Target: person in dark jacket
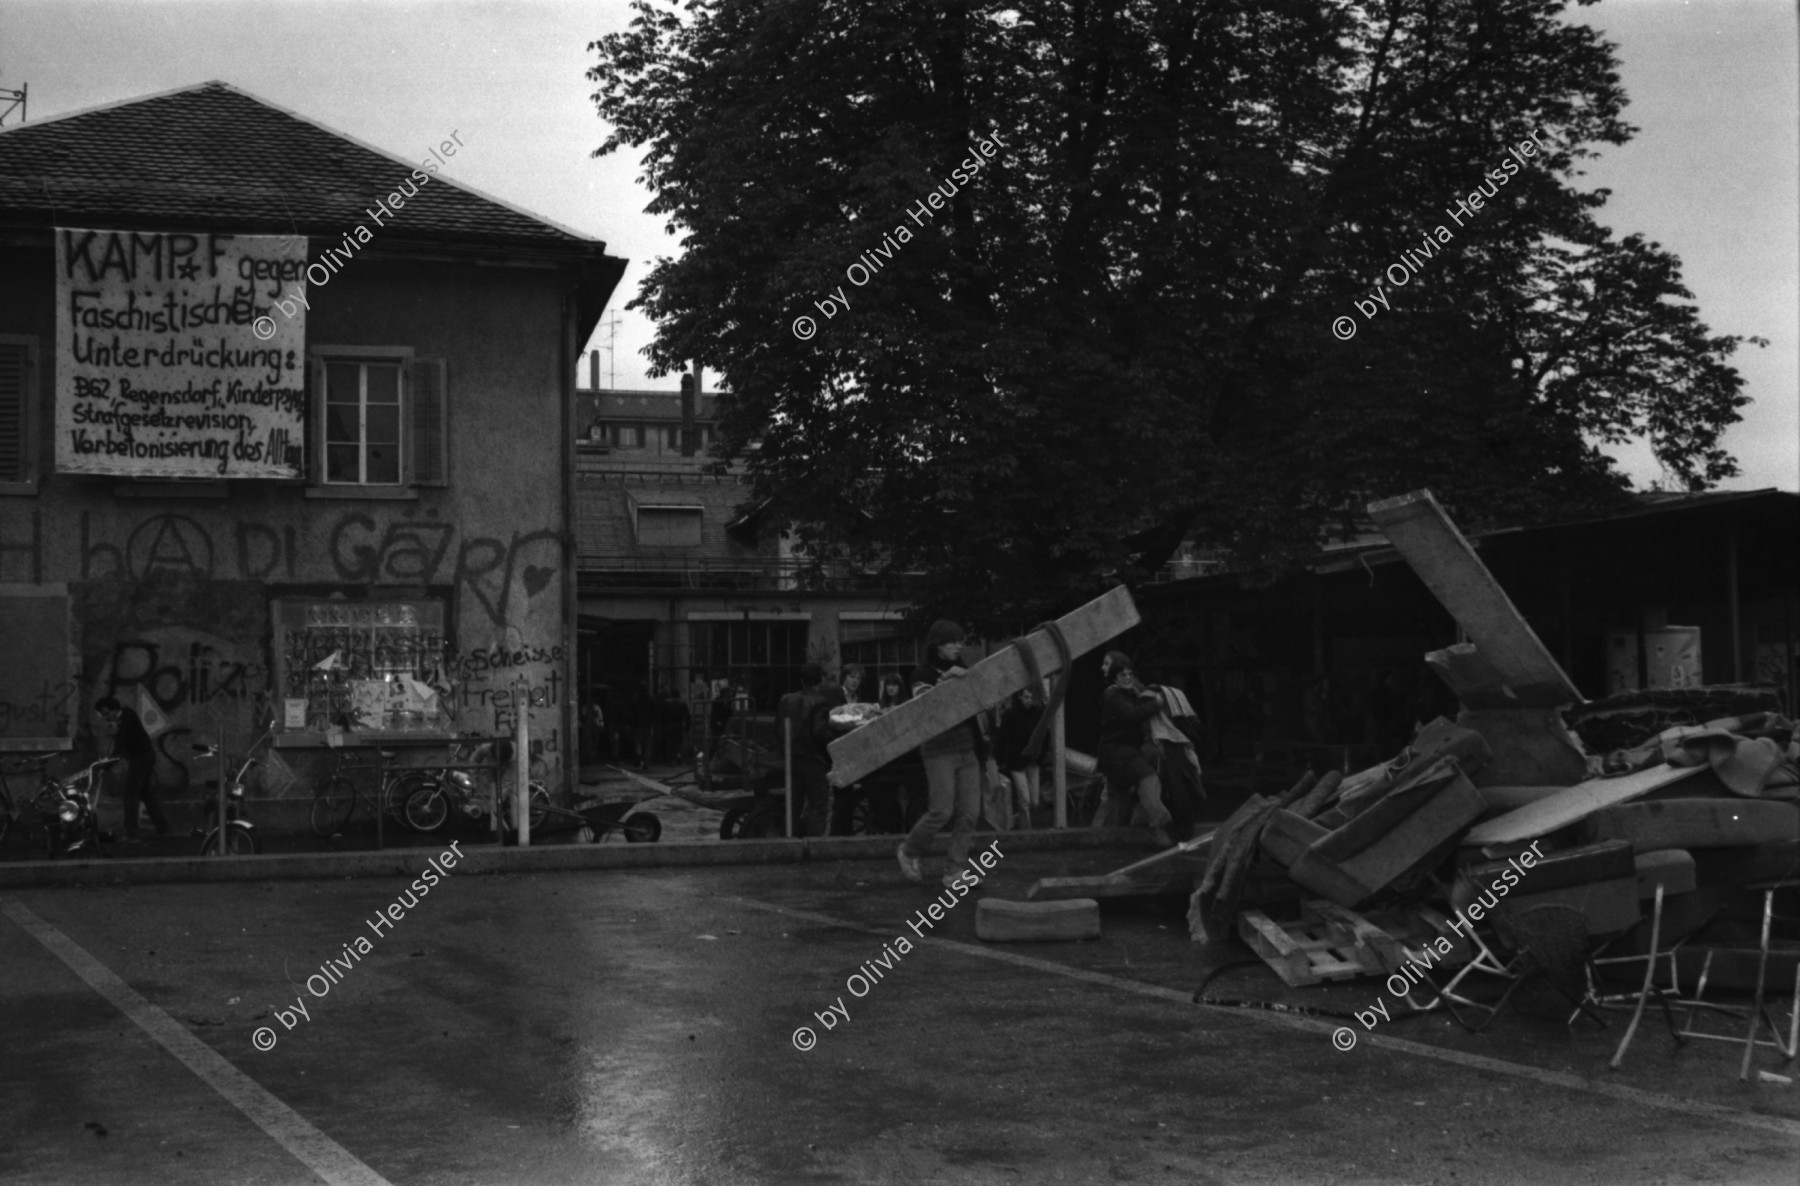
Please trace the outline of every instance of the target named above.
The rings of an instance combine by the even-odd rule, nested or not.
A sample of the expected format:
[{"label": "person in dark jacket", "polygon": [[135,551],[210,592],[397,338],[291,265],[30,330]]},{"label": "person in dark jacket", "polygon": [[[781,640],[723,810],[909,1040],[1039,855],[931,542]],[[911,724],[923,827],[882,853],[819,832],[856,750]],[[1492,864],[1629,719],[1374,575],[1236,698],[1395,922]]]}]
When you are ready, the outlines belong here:
[{"label": "person in dark jacket", "polygon": [[[981,800],[983,769],[987,756],[987,745],[979,714],[924,742],[920,749],[925,766],[930,808],[900,844],[896,854],[904,877],[921,882],[920,858],[930,840],[950,823],[952,832],[943,884],[948,886],[956,881],[965,865]],[[940,619],[926,633],[924,659],[911,678],[913,697],[921,696],[938,684],[961,676],[967,671],[962,659],[963,629],[955,622]]]},{"label": "person in dark jacket", "polygon": [[829,834],[832,791],[828,778],[831,762],[827,747],[834,736],[829,724],[828,715],[831,707],[829,691],[822,687],[824,670],[818,663],[807,662],[800,669],[802,690],[782,696],[777,709],[777,720],[792,723],[792,783],[795,795],[794,814],[802,836],[822,837]]},{"label": "person in dark jacket", "polygon": [[115,697],[107,696],[95,702],[95,711],[113,731],[112,756],[123,760],[123,838],[125,843],[139,843],[139,805],[141,801],[159,837],[168,835],[170,829],[155,793],[154,782],[154,745],[138,714],[132,709],[124,707]]},{"label": "person in dark jacket", "polygon": [[1147,750],[1155,744],[1148,740],[1148,722],[1163,710],[1160,698],[1137,679],[1129,657],[1117,650],[1108,652],[1103,661],[1102,674],[1110,682],[1102,694],[1100,741],[1096,757],[1112,796],[1121,798],[1134,790],[1145,813],[1157,844],[1167,849],[1176,843],[1168,828],[1172,817],[1163,803],[1156,759]]},{"label": "person in dark jacket", "polygon": [[1043,713],[1043,705],[1036,685],[1030,685],[1020,691],[1002,714],[995,739],[995,751],[1000,769],[1011,786],[1021,828],[1028,831],[1033,825],[1033,813],[1040,803],[1040,755],[1026,755],[1026,747]]}]

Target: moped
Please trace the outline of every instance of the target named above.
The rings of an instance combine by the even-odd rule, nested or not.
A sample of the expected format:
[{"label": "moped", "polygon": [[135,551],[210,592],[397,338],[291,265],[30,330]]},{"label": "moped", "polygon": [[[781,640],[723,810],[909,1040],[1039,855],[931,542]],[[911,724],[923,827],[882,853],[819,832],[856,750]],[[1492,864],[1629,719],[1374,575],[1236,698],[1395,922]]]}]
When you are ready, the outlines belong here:
[{"label": "moped", "polygon": [[118,758],[102,758],[90,764],[80,773],[65,779],[55,779],[43,769],[42,784],[34,802],[43,830],[47,858],[70,857],[109,856],[103,847],[96,809],[97,788],[96,781],[99,773],[118,762]]}]

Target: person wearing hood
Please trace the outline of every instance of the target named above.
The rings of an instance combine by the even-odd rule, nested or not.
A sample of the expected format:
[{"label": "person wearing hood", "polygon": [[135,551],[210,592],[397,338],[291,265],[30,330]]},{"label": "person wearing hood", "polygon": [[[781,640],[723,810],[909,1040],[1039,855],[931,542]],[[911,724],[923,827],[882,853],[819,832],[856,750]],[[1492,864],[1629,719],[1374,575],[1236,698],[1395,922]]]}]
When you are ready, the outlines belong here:
[{"label": "person wearing hood", "polygon": [[1163,710],[1161,698],[1137,679],[1130,657],[1115,649],[1104,656],[1101,675],[1109,682],[1102,695],[1100,743],[1096,757],[1110,794],[1124,799],[1134,792],[1148,820],[1156,845],[1161,848],[1173,847],[1176,843],[1169,829],[1172,817],[1163,802],[1159,773],[1160,747],[1149,736],[1149,722]]},{"label": "person wearing hood", "polygon": [[[920,747],[928,788],[928,810],[899,845],[896,856],[904,876],[915,882],[922,881],[920,859],[931,839],[950,824],[951,835],[946,868],[955,871],[944,875],[943,884],[950,885],[965,866],[981,801],[986,744],[978,715],[924,742]],[[944,681],[960,677],[967,671],[962,659],[963,629],[955,622],[940,619],[931,626],[925,638],[924,659],[912,676],[912,695],[918,697]]]}]

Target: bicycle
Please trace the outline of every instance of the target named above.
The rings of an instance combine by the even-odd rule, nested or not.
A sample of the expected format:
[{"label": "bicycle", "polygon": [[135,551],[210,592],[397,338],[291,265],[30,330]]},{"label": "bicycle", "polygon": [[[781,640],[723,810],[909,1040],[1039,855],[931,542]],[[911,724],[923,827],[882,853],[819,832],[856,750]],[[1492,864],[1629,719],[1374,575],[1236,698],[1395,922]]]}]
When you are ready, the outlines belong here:
[{"label": "bicycle", "polygon": [[[438,777],[415,789],[404,802],[403,813],[407,826],[421,833],[434,833],[446,825],[454,807],[472,819],[484,818],[490,801],[490,789],[480,788],[470,771],[450,768],[451,764],[488,762],[493,759],[493,743],[482,743],[465,755],[466,745],[455,746],[448,764],[437,771]],[[548,789],[537,780],[529,780],[528,787],[530,828],[537,830],[549,815],[551,804]],[[514,831],[514,795],[502,784],[500,797],[500,822],[505,831]]]},{"label": "bicycle", "polygon": [[[259,763],[253,751],[271,735],[266,731],[247,751],[228,787],[227,794],[224,845],[228,855],[254,855],[261,852],[261,843],[252,823],[245,815],[245,781],[250,770]],[[221,841],[216,792],[218,781],[214,779],[205,782],[215,793],[206,797],[207,824],[191,833],[197,837],[203,837],[199,855],[208,856],[218,853]],[[194,743],[192,748],[198,758],[218,758],[222,752],[217,744]]]},{"label": "bicycle", "polygon": [[[439,771],[432,767],[403,767],[389,771],[376,798],[372,800],[358,781],[349,777],[346,771],[371,770],[377,765],[372,762],[352,761],[349,749],[340,749],[336,763],[324,783],[315,788],[310,817],[312,830],[316,836],[328,837],[341,833],[353,816],[358,802],[364,803],[372,816],[378,809],[391,818],[405,822],[404,807],[408,798],[420,787],[437,783]],[[379,750],[382,764],[397,758],[397,751]]]}]

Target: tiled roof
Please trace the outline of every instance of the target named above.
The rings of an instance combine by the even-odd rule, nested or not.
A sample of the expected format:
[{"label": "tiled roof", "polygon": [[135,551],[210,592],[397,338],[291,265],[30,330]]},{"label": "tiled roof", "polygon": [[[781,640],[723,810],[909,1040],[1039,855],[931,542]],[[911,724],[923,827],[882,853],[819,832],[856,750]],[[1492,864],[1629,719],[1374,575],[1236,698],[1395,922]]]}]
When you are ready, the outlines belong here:
[{"label": "tiled roof", "polygon": [[[579,254],[599,254],[604,244],[451,182],[456,162],[452,156],[437,174],[422,168],[434,145],[412,146],[405,157],[379,150],[216,80],[184,89],[0,130],[0,224],[41,226],[98,224],[117,227],[227,227],[239,231],[339,237],[360,223],[382,238],[444,240],[573,249]],[[367,211],[418,166],[431,179],[377,230]]]}]

